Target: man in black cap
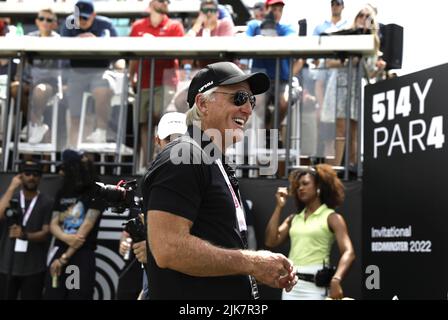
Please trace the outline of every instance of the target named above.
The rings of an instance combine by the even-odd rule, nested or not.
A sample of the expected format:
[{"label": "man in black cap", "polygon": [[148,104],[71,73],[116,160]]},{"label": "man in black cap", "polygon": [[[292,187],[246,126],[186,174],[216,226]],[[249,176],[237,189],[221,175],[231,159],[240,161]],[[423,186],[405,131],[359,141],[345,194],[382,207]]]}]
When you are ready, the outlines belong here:
[{"label": "man in black cap", "polygon": [[[20,166],[21,173],[14,176],[7,190],[0,200],[0,297],[7,299],[31,299],[40,299],[42,294],[46,265],[46,258],[49,241],[49,227],[52,210],[52,201],[38,190],[42,172],[40,164],[32,161],[28,161]],[[20,187],[20,192],[16,192]]]},{"label": "man in black cap", "polygon": [[[72,147],[76,146],[81,114],[81,108],[83,101],[83,94],[90,91],[95,102],[96,122],[97,127],[91,134],[86,137],[87,142],[102,143],[106,142],[110,105],[113,94],[113,88],[116,83],[111,73],[107,71],[111,61],[106,59],[97,59],[93,60],[89,59],[74,59],[69,62],[71,67],[69,74],[67,93],[68,102],[71,118],[69,141],[69,145]],[[96,14],[92,0],[78,0],[75,5],[75,13],[67,17],[61,33],[62,37],[94,38],[99,37],[117,37],[117,32],[110,19]]]},{"label": "man in black cap", "polygon": [[257,281],[272,287],[291,289],[296,283],[292,264],[285,256],[267,251],[247,251],[247,230],[245,216],[239,195],[238,182],[224,156],[226,148],[243,139],[244,129],[255,105],[255,96],[269,89],[269,78],[263,73],[246,74],[234,64],[229,62],[218,62],[201,69],[192,80],[188,93],[188,102],[191,109],[187,114],[188,133],[167,145],[152,164],[144,179],[142,190],[144,198],[144,210],[147,214],[149,247],[148,266],[149,290],[151,299],[247,299],[258,298]]}]

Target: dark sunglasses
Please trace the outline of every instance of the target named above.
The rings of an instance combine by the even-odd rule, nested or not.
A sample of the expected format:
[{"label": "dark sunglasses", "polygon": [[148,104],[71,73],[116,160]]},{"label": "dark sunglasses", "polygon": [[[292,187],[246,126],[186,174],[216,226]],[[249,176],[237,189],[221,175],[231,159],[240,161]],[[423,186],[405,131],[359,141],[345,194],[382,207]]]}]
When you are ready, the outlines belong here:
[{"label": "dark sunglasses", "polygon": [[24,175],[28,177],[32,176],[37,177],[41,177],[41,173],[40,172],[26,171],[25,170]]},{"label": "dark sunglasses", "polygon": [[370,18],[370,14],[360,13],[358,16],[358,18],[364,18],[365,16],[366,19]]},{"label": "dark sunglasses", "polygon": [[205,14],[212,13],[217,13],[218,9],[214,8],[203,8],[202,7],[201,12]]},{"label": "dark sunglasses", "polygon": [[87,21],[90,17],[91,16],[87,17],[83,16],[79,16],[79,19],[85,21]]},{"label": "dark sunglasses", "polygon": [[54,21],[54,19],[52,18],[48,18],[41,16],[40,15],[37,19],[42,22],[45,21],[48,23],[53,23]]},{"label": "dark sunglasses", "polygon": [[221,92],[215,91],[215,93],[217,93],[233,95],[233,102],[236,106],[240,107],[244,105],[249,100],[252,110],[255,108],[256,103],[256,99],[254,95],[252,95],[245,91],[238,91],[235,93]]},{"label": "dark sunglasses", "polygon": [[165,3],[170,4],[170,0],[158,0],[159,3]]}]

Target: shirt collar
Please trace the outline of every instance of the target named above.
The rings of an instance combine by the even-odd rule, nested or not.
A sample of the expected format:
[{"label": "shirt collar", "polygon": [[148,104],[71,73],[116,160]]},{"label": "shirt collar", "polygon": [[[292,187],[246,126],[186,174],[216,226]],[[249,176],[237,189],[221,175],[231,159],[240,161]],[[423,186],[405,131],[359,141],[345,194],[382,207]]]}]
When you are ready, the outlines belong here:
[{"label": "shirt collar", "polygon": [[[169,19],[167,15],[164,15],[163,19],[159,25],[154,28],[162,28],[167,24]],[[152,26],[150,17],[147,18],[148,24],[152,29],[154,27]]]},{"label": "shirt collar", "polygon": [[[320,215],[327,209],[328,209],[327,205],[326,204],[322,204],[316,211],[311,214],[308,218],[312,217],[316,217]],[[304,208],[302,212],[299,214],[303,214],[303,218],[305,216],[305,212],[306,208]]]},{"label": "shirt collar", "polygon": [[[203,150],[207,150],[207,154],[209,154],[212,149],[213,149],[214,154],[210,154],[212,155],[213,159],[221,158],[222,163],[228,163],[226,156],[221,152],[219,148],[215,145],[213,143],[206,133],[197,127],[195,127],[192,125],[188,127],[187,133],[191,138],[195,139],[199,138],[200,140],[201,141],[196,140],[196,142],[200,145]],[[200,131],[200,137],[195,137],[193,133],[194,129]],[[210,146],[212,143],[213,145],[214,146]]]}]

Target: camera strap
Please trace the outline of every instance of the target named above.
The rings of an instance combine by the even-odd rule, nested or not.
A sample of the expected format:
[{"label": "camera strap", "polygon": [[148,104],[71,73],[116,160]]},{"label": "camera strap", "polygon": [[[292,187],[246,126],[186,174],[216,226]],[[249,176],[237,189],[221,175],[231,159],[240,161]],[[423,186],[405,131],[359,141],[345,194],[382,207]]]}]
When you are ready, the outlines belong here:
[{"label": "camera strap", "polygon": [[37,196],[34,196],[29,205],[26,211],[25,210],[25,198],[23,190],[21,190],[20,193],[20,204],[23,215],[22,226],[24,226],[25,227],[33,210],[36,203],[39,195],[39,190],[36,195]]}]

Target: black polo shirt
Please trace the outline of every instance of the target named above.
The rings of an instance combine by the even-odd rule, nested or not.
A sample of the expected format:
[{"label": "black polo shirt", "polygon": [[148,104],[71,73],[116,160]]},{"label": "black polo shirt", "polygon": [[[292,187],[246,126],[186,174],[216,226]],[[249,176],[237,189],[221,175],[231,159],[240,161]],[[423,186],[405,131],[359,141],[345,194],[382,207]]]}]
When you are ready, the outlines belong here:
[{"label": "black polo shirt", "polygon": [[[233,249],[244,249],[244,243],[239,233],[234,204],[230,191],[218,166],[215,162],[211,164],[201,163],[202,149],[188,142],[177,140],[170,143],[158,156],[150,168],[143,182],[142,191],[144,199],[144,210],[156,210],[165,211],[185,218],[193,222],[191,234],[209,242],[219,247]],[[151,299],[242,299],[247,300],[251,299],[251,293],[249,280],[247,276],[200,277],[194,277],[172,270],[159,268],[156,264],[153,255],[149,253],[148,265],[149,289]],[[174,164],[170,159],[170,155],[173,148],[187,152],[191,163],[199,163],[201,164]],[[202,148],[206,147],[207,143],[203,143]]]},{"label": "black polo shirt", "polygon": [[[12,273],[15,276],[27,276],[46,271],[46,261],[49,241],[39,242],[28,241],[27,253],[17,252],[14,253],[14,263]],[[24,229],[28,233],[34,233],[42,230],[43,225],[49,225],[51,221],[53,201],[46,196],[40,193]],[[7,274],[9,266],[13,242],[9,237],[9,233],[6,219],[0,220],[0,273]],[[20,202],[19,193],[12,197]],[[27,210],[31,201],[25,201],[25,207]],[[23,217],[23,213],[19,205],[19,212]],[[51,238],[48,235],[48,240]]]}]

